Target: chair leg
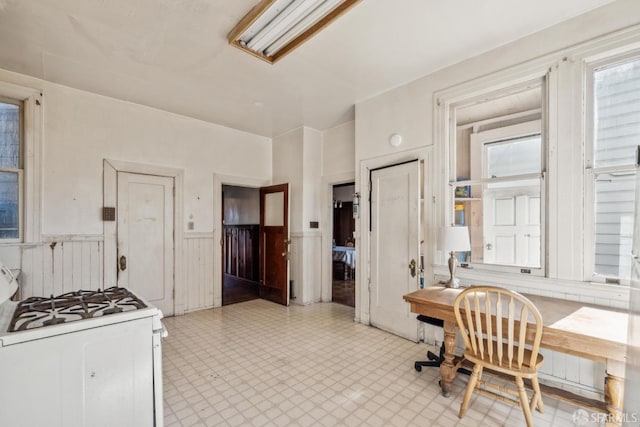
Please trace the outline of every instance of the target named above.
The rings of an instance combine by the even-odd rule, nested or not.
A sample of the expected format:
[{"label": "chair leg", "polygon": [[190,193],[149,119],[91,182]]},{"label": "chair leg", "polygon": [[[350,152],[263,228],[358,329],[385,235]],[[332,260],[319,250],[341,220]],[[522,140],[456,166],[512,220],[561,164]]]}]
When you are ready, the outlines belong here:
[{"label": "chair leg", "polygon": [[517,385],[519,395],[521,407],[525,417],[526,422],[528,427],[533,427],[533,423],[532,416],[527,395],[524,386],[523,378],[518,376],[514,378]]},{"label": "chair leg", "polygon": [[532,413],[536,408],[540,413],[544,413],[544,405],[542,400],[540,388],[538,380],[537,375],[536,375],[531,378],[532,385],[534,392],[534,396],[531,401],[531,409]]},{"label": "chair leg", "polygon": [[461,404],[458,417],[462,418],[465,414],[468,408],[469,402],[474,389],[476,385],[482,374],[482,366],[476,364],[474,366],[467,385],[462,403]]}]

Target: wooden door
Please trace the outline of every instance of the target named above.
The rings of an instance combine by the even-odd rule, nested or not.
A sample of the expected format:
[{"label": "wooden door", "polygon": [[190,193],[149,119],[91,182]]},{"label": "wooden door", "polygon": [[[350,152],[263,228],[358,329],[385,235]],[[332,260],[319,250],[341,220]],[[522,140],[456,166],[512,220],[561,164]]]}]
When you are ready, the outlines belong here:
[{"label": "wooden door", "polygon": [[118,172],[117,178],[118,182],[117,205],[118,277],[118,286],[125,287],[160,309],[165,316],[174,315],[174,243],[173,239],[174,229],[174,215],[173,178],[122,172]]},{"label": "wooden door", "polygon": [[285,305],[289,304],[288,267],[289,236],[288,231],[288,183],[260,188],[260,278],[260,297]]},{"label": "wooden door", "polygon": [[[419,203],[420,198],[419,161],[412,162],[372,171],[371,176],[372,189],[371,196],[371,260],[370,321],[372,325],[417,342],[418,327],[415,317],[411,315],[409,306],[403,299],[403,295],[418,290],[419,238],[420,208]],[[412,260],[416,266],[414,271],[410,268]]]}]

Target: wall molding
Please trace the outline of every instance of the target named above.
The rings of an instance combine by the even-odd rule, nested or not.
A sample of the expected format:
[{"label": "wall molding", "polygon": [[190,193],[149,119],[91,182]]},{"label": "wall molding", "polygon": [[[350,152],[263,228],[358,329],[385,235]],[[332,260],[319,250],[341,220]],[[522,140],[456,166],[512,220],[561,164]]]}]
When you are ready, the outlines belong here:
[{"label": "wall molding", "polygon": [[104,241],[104,235],[100,234],[72,234],[64,235],[66,234],[54,235],[46,235],[42,234],[42,244],[50,243],[55,242],[65,242],[69,241],[73,242],[82,241]]},{"label": "wall molding", "polygon": [[[170,177],[174,179],[174,315],[184,314],[186,293],[184,275],[183,241],[184,225],[183,221],[184,213],[184,170],[176,168],[110,159],[103,159],[103,206],[117,206],[117,172],[122,172]],[[104,265],[116,265],[117,253],[117,221],[104,221],[103,225],[104,243]],[[116,271],[109,269],[105,269],[104,276],[105,283],[117,283]]]},{"label": "wall molding", "polygon": [[215,234],[215,229],[214,231],[208,232],[203,232],[185,231],[184,234],[184,239],[213,239]]},{"label": "wall molding", "polygon": [[318,229],[318,230],[293,231],[290,232],[290,237],[295,238],[317,238],[322,237],[322,231]]}]

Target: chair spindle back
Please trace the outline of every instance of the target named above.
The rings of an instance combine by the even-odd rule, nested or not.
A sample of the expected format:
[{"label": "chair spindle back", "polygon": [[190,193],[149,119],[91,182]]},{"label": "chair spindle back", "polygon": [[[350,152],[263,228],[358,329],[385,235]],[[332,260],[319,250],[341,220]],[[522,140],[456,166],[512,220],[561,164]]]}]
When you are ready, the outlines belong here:
[{"label": "chair spindle back", "polygon": [[[474,355],[484,359],[486,354],[490,363],[506,367],[520,369],[523,364],[534,366],[538,354],[543,325],[541,315],[538,310],[529,299],[518,293],[507,289],[489,286],[479,286],[465,289],[456,299],[454,305],[454,310],[457,321],[461,329],[466,348],[472,350]],[[530,360],[525,360],[525,347],[531,350]],[[513,353],[517,347],[517,354]]]}]

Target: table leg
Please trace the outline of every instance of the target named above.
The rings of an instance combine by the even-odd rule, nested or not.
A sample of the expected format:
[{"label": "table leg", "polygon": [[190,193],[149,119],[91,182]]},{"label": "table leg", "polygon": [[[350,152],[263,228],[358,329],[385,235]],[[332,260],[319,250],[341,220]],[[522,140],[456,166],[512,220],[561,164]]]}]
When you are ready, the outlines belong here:
[{"label": "table leg", "polygon": [[444,321],[444,343],[445,347],[444,360],[440,366],[441,384],[440,382],[443,396],[449,397],[452,387],[452,383],[455,378],[457,373],[458,365],[455,360],[455,356],[454,351],[457,332],[457,324],[448,321]]},{"label": "table leg", "polygon": [[606,427],[618,426],[622,426],[623,412],[624,386],[624,372],[625,368],[624,363],[619,361],[607,360],[604,392],[608,415],[607,423],[605,423]]}]

